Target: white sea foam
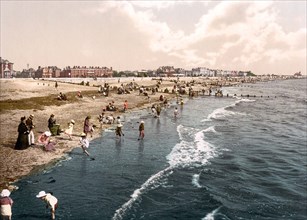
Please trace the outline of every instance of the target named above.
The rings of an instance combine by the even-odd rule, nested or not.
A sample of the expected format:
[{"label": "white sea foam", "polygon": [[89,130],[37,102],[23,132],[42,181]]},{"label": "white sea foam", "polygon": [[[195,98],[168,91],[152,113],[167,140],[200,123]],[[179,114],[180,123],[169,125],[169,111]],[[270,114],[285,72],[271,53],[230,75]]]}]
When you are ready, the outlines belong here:
[{"label": "white sea foam", "polygon": [[216,109],[210,114],[208,115],[207,119],[215,119],[224,118],[235,114],[236,113],[225,109],[228,107],[231,107],[229,106],[225,107],[224,107]]},{"label": "white sea foam", "polygon": [[210,126],[210,127],[204,130],[204,132],[211,132],[216,133],[215,127],[214,126]]},{"label": "white sea foam", "polygon": [[[182,125],[178,125],[177,129],[181,142],[175,145],[170,154],[167,156],[170,166],[167,168],[150,177],[146,182],[142,184],[140,188],[135,190],[131,196],[130,200],[123,204],[120,208],[116,210],[112,220],[120,220],[124,217],[126,212],[131,208],[134,203],[140,200],[143,194],[150,190],[155,189],[160,186],[165,185],[165,178],[172,174],[173,168],[179,166],[183,167],[190,166],[197,166],[206,164],[210,158],[212,158],[215,154],[215,148],[204,140],[204,133],[213,128],[209,128],[205,130],[199,131],[195,134],[195,129],[187,128]],[[186,139],[190,139],[193,141],[187,141]],[[187,137],[190,135],[191,137]]]},{"label": "white sea foam", "polygon": [[169,164],[173,167],[179,166],[184,167],[191,166],[201,166],[207,164],[208,160],[216,155],[215,148],[215,147],[206,141],[205,142],[204,135],[204,131],[206,130],[204,130],[197,132],[194,136],[194,140],[192,141],[187,141],[183,139],[182,139],[180,143],[176,144],[169,155],[167,157]]},{"label": "white sea foam", "polygon": [[253,100],[245,98],[237,98],[239,99],[235,102],[236,104],[242,102],[253,102],[257,100]]},{"label": "white sea foam", "polygon": [[203,187],[199,184],[199,180],[200,174],[194,174],[192,178],[192,184],[198,188],[202,188]]},{"label": "white sea foam", "polygon": [[165,169],[150,177],[146,182],[142,184],[140,188],[135,190],[131,196],[130,195],[131,199],[125,203],[118,209],[116,210],[114,215],[112,219],[115,220],[122,220],[127,210],[129,210],[135,202],[139,200],[142,194],[144,194],[147,190],[151,190],[156,188],[160,186],[163,182],[162,180],[166,177],[172,174],[172,169],[173,168],[169,167]]},{"label": "white sea foam", "polygon": [[234,102],[234,103],[227,106],[215,109],[212,113],[208,115],[208,117],[202,120],[202,122],[211,121],[213,119],[219,119],[234,115],[238,114],[241,115],[246,115],[243,113],[235,112],[228,110],[227,109],[227,108],[234,107],[241,102],[254,102],[255,100],[246,99],[238,98],[238,100]]},{"label": "white sea foam", "polygon": [[215,218],[214,217],[219,210],[220,208],[219,206],[218,208],[207,214],[202,220],[214,220]]}]

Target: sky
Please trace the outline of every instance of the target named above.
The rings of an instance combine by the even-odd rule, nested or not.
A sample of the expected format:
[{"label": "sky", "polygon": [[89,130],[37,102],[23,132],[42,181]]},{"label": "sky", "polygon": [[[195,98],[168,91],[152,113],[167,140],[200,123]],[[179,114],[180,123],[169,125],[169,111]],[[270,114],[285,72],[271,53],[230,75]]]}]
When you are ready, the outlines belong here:
[{"label": "sky", "polygon": [[28,65],[35,69],[39,66],[56,66],[63,68],[70,66],[96,66],[111,67],[117,71],[150,69],[154,70],[162,66],[172,66],[189,70],[198,67],[204,67],[212,69],[251,71],[258,75],[267,74],[290,75],[300,71],[305,75],[306,71],[306,0],[294,1],[123,1],[28,1],[0,0],[0,54],[2,58],[14,63],[14,70],[26,69]]}]

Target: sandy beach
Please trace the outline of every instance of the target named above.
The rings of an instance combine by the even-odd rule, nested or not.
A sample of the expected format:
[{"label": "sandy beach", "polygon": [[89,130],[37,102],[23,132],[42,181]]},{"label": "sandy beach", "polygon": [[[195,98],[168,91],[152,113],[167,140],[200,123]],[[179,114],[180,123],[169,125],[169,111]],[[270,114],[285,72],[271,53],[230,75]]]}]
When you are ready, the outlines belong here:
[{"label": "sandy beach", "polygon": [[[102,85],[106,80],[89,81],[90,86],[78,85],[83,80],[77,80],[66,83],[58,81],[58,89],[55,88],[55,81],[32,79],[15,79],[1,80],[1,92],[0,101],[1,105],[0,126],[1,126],[0,133],[1,138],[0,145],[0,188],[13,188],[13,183],[24,176],[37,171],[61,159],[65,154],[78,146],[80,135],[83,130],[84,119],[89,114],[92,118],[92,123],[98,127],[90,140],[95,138],[100,135],[102,130],[110,125],[105,124],[100,128],[98,116],[109,102],[115,101],[115,105],[118,109],[122,109],[124,101],[128,100],[129,105],[128,109],[128,113],[134,110],[142,108],[149,108],[154,103],[159,102],[159,96],[162,94],[169,99],[174,98],[175,94],[161,92],[166,88],[171,90],[174,84],[171,80],[164,80],[160,86],[159,91],[154,95],[148,92],[150,99],[140,94],[137,89],[128,94],[117,94],[117,88],[121,83],[125,84],[131,82],[132,79],[122,79],[119,83],[118,79],[107,79],[107,83],[111,86],[111,91],[108,97],[102,96],[98,91],[97,85]],[[22,116],[28,117],[30,114],[34,114],[34,134],[36,140],[43,132],[48,131],[48,119],[51,114],[54,114],[57,121],[61,126],[62,129],[66,129],[71,119],[75,120],[75,123],[72,140],[69,140],[68,136],[63,133],[59,136],[52,136],[52,140],[57,141],[56,150],[51,152],[44,151],[42,147],[37,145],[32,146],[25,150],[14,150],[15,143],[18,135],[17,131],[18,125]],[[137,78],[134,83],[148,87],[155,87],[158,81],[150,78]],[[68,101],[60,101],[56,99],[60,92],[68,95]],[[107,112],[106,115],[113,113],[115,117],[124,113],[117,111],[115,112]],[[83,95],[82,99],[76,97],[78,91],[81,91]],[[200,84],[193,87],[199,89],[204,87]],[[191,79],[180,79],[188,82]]]},{"label": "sandy beach", "polygon": [[[168,99],[176,98],[176,94],[171,92],[177,78],[165,78],[159,86],[158,92],[153,95],[150,89],[148,93],[150,98],[139,94],[138,87],[143,86],[149,89],[156,87],[159,79],[149,78],[120,78],[120,80],[113,78],[109,78],[105,79],[101,78],[96,80],[90,79],[56,79],[58,87],[55,87],[55,79],[4,79],[0,81],[1,85],[0,102],[1,106],[0,123],[1,128],[0,133],[1,138],[0,145],[0,188],[14,188],[13,182],[33,172],[37,172],[45,167],[54,163],[62,158],[65,154],[78,146],[80,135],[83,130],[84,119],[89,115],[92,117],[91,122],[97,126],[92,138],[89,140],[96,138],[106,128],[110,126],[106,124],[100,125],[98,116],[106,106],[110,102],[114,101],[116,107],[121,110],[126,99],[129,104],[128,110],[125,114],[138,109],[146,108],[150,108],[154,103],[158,103],[160,95],[164,95]],[[57,121],[65,131],[69,123],[72,119],[76,121],[71,141],[63,132],[58,136],[52,136],[52,140],[57,142],[56,150],[51,152],[46,152],[41,146],[37,145],[32,146],[25,150],[15,150],[14,147],[18,136],[17,129],[22,116],[29,117],[30,113],[34,115],[34,134],[36,140],[43,132],[48,131],[48,120],[51,114],[54,114]],[[229,80],[214,78],[209,79],[205,78],[180,77],[179,81],[182,85],[186,85],[186,89],[191,86],[194,90],[200,93],[203,89],[207,91],[212,88],[235,85],[242,82],[242,80],[236,79]],[[131,82],[135,83],[136,87],[130,94],[117,94],[117,89],[121,84],[126,85]],[[99,86],[107,82],[110,86],[110,92],[108,97],[103,96],[98,90]],[[60,101],[56,99],[60,92],[67,95],[69,101]],[[112,113],[115,117],[124,114],[120,111],[113,112],[107,111],[106,116]],[[77,91],[81,91],[83,98],[77,98]],[[90,82],[88,86],[79,84],[83,81]],[[165,92],[166,87],[170,92]]]}]

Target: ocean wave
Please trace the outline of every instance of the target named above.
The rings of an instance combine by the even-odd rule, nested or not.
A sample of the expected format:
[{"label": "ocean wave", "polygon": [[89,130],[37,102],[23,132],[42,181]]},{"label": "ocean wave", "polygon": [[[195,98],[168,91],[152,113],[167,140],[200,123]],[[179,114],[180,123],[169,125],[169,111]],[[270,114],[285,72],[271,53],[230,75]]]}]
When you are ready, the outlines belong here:
[{"label": "ocean wave", "polygon": [[141,195],[142,195],[148,191],[154,189],[158,187],[163,183],[164,183],[162,180],[173,173],[172,168],[173,167],[167,167],[167,168],[157,173],[149,178],[146,182],[142,184],[140,188],[135,190],[131,196],[130,195],[131,199],[125,203],[118,209],[116,210],[114,215],[112,219],[115,220],[122,220],[125,214],[132,206],[136,201],[140,200]]},{"label": "ocean wave", "polygon": [[[167,158],[170,165],[170,166],[175,167],[182,166],[180,167],[195,166],[202,166],[208,163],[208,160],[212,158],[216,155],[216,152],[215,147],[206,141],[205,142],[204,132],[207,130],[201,130],[194,135],[194,139],[191,141],[187,141],[181,138],[181,142],[175,145],[171,152],[166,158]],[[179,136],[181,136],[180,133],[179,131]]]},{"label": "ocean wave", "polygon": [[228,117],[234,115],[245,115],[244,113],[236,112],[228,110],[231,109],[237,105],[242,102],[254,102],[255,100],[248,99],[244,98],[244,99],[241,98],[237,100],[234,103],[227,106],[215,109],[212,113],[207,116],[207,118],[203,119],[201,122],[211,121],[213,119],[220,119]]},{"label": "ocean wave", "polygon": [[202,220],[214,220],[215,218],[214,217],[221,207],[219,207],[215,209],[211,212],[206,215]]},{"label": "ocean wave", "polygon": [[202,188],[202,187],[199,183],[200,174],[194,174],[192,178],[192,184],[198,188]]}]

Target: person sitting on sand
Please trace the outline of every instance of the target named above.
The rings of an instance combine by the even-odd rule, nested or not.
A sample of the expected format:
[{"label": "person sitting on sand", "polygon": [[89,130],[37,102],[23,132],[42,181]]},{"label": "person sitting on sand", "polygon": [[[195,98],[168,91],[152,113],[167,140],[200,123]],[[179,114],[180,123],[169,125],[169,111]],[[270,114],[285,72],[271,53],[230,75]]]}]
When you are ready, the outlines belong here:
[{"label": "person sitting on sand", "polygon": [[52,134],[48,131],[44,132],[40,137],[39,135],[38,142],[38,143],[42,144],[44,148],[46,151],[50,151],[55,150],[55,147],[56,143],[51,141],[50,137],[51,135]]},{"label": "person sitting on sand", "polygon": [[60,92],[60,96],[59,94],[57,99],[59,100],[63,100],[66,101],[67,100],[67,96],[64,94]]},{"label": "person sitting on sand", "polygon": [[52,135],[60,135],[61,129],[60,130],[60,125],[56,123],[56,118],[55,120],[54,114],[51,114],[49,119],[48,120],[48,127]]},{"label": "person sitting on sand", "polygon": [[82,96],[81,91],[78,91],[77,94],[78,99],[79,98],[83,98],[83,94]]},{"label": "person sitting on sand", "polygon": [[84,133],[82,133],[79,142],[81,145],[81,147],[84,153],[88,156],[90,156],[90,155],[86,149],[89,148],[89,140],[87,139],[87,135]]},{"label": "person sitting on sand", "polygon": [[38,198],[42,200],[46,203],[46,208],[48,208],[49,207],[51,211],[51,219],[54,220],[55,218],[55,212],[58,206],[58,200],[54,195],[53,197],[52,193],[47,193],[44,191],[40,191],[38,195],[36,195],[36,198]]},{"label": "person sitting on sand", "polygon": [[113,124],[115,121],[115,119],[112,113],[111,115],[107,116],[106,119],[106,123],[109,124]]},{"label": "person sitting on sand", "polygon": [[64,132],[67,136],[68,134],[69,139],[72,140],[71,134],[72,136],[73,128],[75,123],[74,119],[73,121],[72,119],[68,125],[68,127]]}]

